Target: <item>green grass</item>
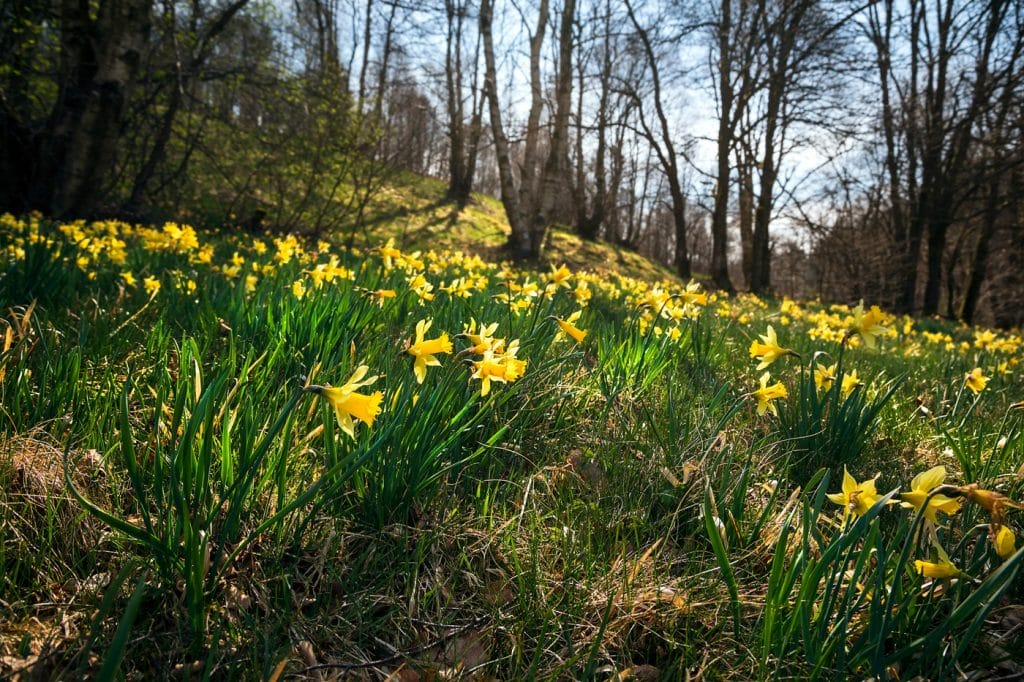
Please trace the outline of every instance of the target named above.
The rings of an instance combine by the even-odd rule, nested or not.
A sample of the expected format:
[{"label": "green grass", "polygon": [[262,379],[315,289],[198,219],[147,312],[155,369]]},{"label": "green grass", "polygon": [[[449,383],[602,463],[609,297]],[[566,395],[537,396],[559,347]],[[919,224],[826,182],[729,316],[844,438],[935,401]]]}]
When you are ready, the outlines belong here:
[{"label": "green grass", "polygon": [[[269,237],[206,235],[105,223],[65,225],[0,218],[0,406],[0,672],[47,677],[274,679],[322,672],[383,678],[392,673],[516,679],[712,678],[956,677],[957,671],[1015,674],[1023,641],[1011,618],[1024,597],[1019,572],[1024,550],[999,557],[988,534],[1001,523],[1020,536],[1024,430],[1021,336],[892,317],[874,350],[849,333],[852,310],[813,303],[705,297],[653,267],[555,231],[548,260],[539,271],[515,270],[445,250],[482,242],[480,253],[493,255],[503,239],[499,205],[480,198],[453,219],[431,183],[409,181],[377,215],[372,244],[349,250]],[[942,493],[963,502],[960,511],[931,528],[922,514],[894,504],[916,474],[941,463],[947,470]],[[342,431],[330,402],[308,386],[342,386],[364,363],[376,382],[354,389],[365,397],[381,391],[379,414],[355,413],[354,437]],[[787,353],[767,369],[789,395],[758,415],[759,372],[748,348],[771,323]],[[433,320],[428,339],[446,332],[454,347],[418,383],[407,350],[419,319]],[[851,516],[826,496],[840,490],[844,467],[861,484],[875,477],[876,495]],[[940,546],[963,576],[929,580],[914,562],[935,560]],[[577,345],[555,324],[579,309],[586,338]],[[840,365],[831,389],[814,385],[816,362]],[[965,387],[965,374],[978,366],[992,379],[977,396]],[[472,329],[497,322],[490,343],[463,334]],[[845,394],[841,379],[854,371],[861,383]],[[142,638],[160,640],[160,648],[136,646]],[[421,274],[432,289],[409,286]],[[401,251],[379,249],[390,236]]]},{"label": "green grass", "polygon": [[[404,173],[394,179],[372,199],[367,209],[366,229],[357,233],[356,244],[375,245],[393,237],[397,246],[407,251],[454,250],[477,254],[489,261],[498,262],[507,256],[501,251],[510,232],[500,200],[484,194],[474,194],[470,202],[462,208],[444,201],[445,183],[434,178]],[[574,270],[588,270],[607,275],[624,275],[654,282],[664,279],[677,280],[671,269],[647,259],[627,249],[615,248],[606,243],[584,240],[566,227],[554,227],[549,236],[541,265],[564,264]]]}]

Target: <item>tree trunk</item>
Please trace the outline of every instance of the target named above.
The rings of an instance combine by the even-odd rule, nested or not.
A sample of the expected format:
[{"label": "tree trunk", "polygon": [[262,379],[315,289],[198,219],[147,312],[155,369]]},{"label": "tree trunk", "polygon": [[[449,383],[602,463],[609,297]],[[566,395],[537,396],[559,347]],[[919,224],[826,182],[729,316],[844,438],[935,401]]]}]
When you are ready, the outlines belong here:
[{"label": "tree trunk", "polygon": [[612,63],[611,54],[611,13],[610,0],[606,0],[603,25],[602,64],[599,79],[600,92],[597,115],[597,132],[598,138],[594,161],[595,189],[590,207],[587,201],[585,165],[583,161],[583,124],[585,75],[585,67],[581,60],[578,70],[578,115],[577,150],[576,231],[585,240],[597,240],[608,211],[608,187],[606,175],[607,131],[609,123],[610,84]]},{"label": "tree trunk", "polygon": [[496,157],[499,173],[501,198],[511,230],[509,245],[514,254],[524,254],[529,252],[529,229],[524,222],[518,200],[512,169],[507,137],[504,130],[497,90],[496,69],[492,31],[492,9],[491,0],[481,0],[479,20],[483,43],[485,60],[485,74],[484,87],[488,105]]},{"label": "tree trunk", "polygon": [[535,242],[539,188],[538,167],[538,151],[541,115],[543,104],[543,98],[540,65],[541,51],[548,21],[548,0],[539,0],[537,26],[530,38],[529,62],[531,102],[526,125],[523,157],[519,175],[520,179],[518,203],[520,215],[517,228],[522,231],[517,234],[514,229],[506,246],[515,258],[521,259],[537,257],[542,244]]},{"label": "tree trunk", "polygon": [[745,283],[748,289],[752,288],[753,266],[753,239],[754,207],[753,154],[744,144],[741,159],[737,162],[738,182],[738,204],[742,259],[742,269]]},{"label": "tree trunk", "polygon": [[691,276],[691,263],[685,236],[687,226],[686,221],[687,200],[680,182],[680,172],[676,149],[667,115],[664,111],[660,71],[648,33],[639,23],[629,0],[625,4],[628,15],[640,39],[651,73],[652,96],[660,130],[658,136],[652,131],[646,121],[640,99],[634,94],[637,103],[643,134],[658,158],[668,182],[672,204],[675,233],[684,237],[677,241],[675,262],[677,273],[686,280]]},{"label": "tree trunk", "polygon": [[730,180],[729,160],[733,141],[734,127],[732,122],[734,93],[732,81],[730,37],[731,33],[731,0],[723,0],[720,4],[722,14],[718,28],[719,71],[719,102],[720,108],[718,125],[716,182],[712,220],[712,246],[711,275],[713,283],[718,289],[731,293],[735,290],[728,273],[728,204]]},{"label": "tree trunk", "polygon": [[99,194],[102,182],[108,178],[116,160],[121,123],[149,33],[151,0],[110,0],[100,4],[100,11],[95,19],[91,18],[89,4],[65,0],[61,4],[61,50],[63,79],[42,149],[41,172],[37,178],[37,204],[59,218],[89,214],[101,201]]},{"label": "tree trunk", "polygon": [[445,63],[445,81],[447,92],[447,110],[449,127],[449,181],[446,198],[464,205],[471,190],[471,179],[466,178],[465,157],[465,144],[466,132],[464,124],[462,89],[463,85],[462,62],[462,30],[465,8],[461,3],[456,4],[451,0],[445,0],[447,27],[446,56]]},{"label": "tree trunk", "polygon": [[568,124],[570,115],[572,87],[573,26],[575,11],[575,0],[564,0],[560,22],[559,49],[559,60],[556,90],[556,107],[548,157],[543,170],[539,210],[533,218],[531,241],[534,251],[533,256],[538,256],[549,227],[554,221],[559,198],[568,178]]}]

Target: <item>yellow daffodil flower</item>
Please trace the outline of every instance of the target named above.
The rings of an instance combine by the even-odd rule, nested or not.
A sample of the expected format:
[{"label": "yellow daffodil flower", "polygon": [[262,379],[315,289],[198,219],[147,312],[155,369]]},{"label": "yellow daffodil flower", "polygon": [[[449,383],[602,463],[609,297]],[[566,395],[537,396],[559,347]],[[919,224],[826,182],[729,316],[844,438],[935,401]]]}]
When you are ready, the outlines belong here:
[{"label": "yellow daffodil flower", "polygon": [[440,362],[435,356],[439,354],[451,354],[453,346],[446,332],[433,339],[426,339],[425,335],[432,324],[432,320],[421,320],[417,323],[415,339],[412,343],[406,342],[406,352],[415,358],[414,371],[418,383],[423,383],[426,375],[426,367],[431,366],[440,366]]},{"label": "yellow daffodil flower", "polygon": [[481,397],[488,395],[491,381],[510,383],[521,377],[525,371],[527,362],[516,358],[519,346],[519,340],[513,340],[505,351],[503,339],[495,342],[493,347],[485,351],[480,359],[472,363],[473,369],[472,378],[481,379]]},{"label": "yellow daffodil flower", "polygon": [[403,255],[400,250],[394,247],[395,239],[390,237],[384,246],[378,247],[377,252],[384,262],[385,270],[391,270],[393,267],[394,259],[399,258]]},{"label": "yellow daffodil flower", "polygon": [[928,498],[930,493],[943,483],[946,473],[944,466],[936,466],[915,476],[911,483],[911,491],[901,494],[901,506],[911,509],[920,510],[926,499],[928,500],[923,512],[925,519],[933,524],[938,524],[937,513],[941,512],[947,515],[952,515],[960,509],[960,501],[940,493]]},{"label": "yellow daffodil flower", "polygon": [[979,394],[986,386],[990,379],[984,375],[980,367],[976,367],[968,373],[965,378],[965,385],[975,395]]},{"label": "yellow daffodil flower", "polygon": [[843,376],[841,387],[841,394],[844,400],[858,387],[863,385],[859,378],[856,370],[854,370]]},{"label": "yellow daffodil flower", "polygon": [[992,538],[992,544],[997,554],[1003,559],[1009,558],[1015,551],[1015,538],[1014,533],[1006,526],[1001,524],[993,527]]},{"label": "yellow daffodil flower", "polygon": [[844,519],[851,513],[857,516],[863,516],[881,497],[877,492],[875,482],[878,476],[860,483],[855,480],[844,466],[844,472],[841,492],[827,495],[828,499],[834,503],[844,507]]},{"label": "yellow daffodil flower", "polygon": [[465,326],[464,331],[457,336],[467,339],[471,345],[465,351],[477,354],[482,354],[486,351],[491,349],[495,341],[494,336],[498,326],[497,322],[486,325],[477,323],[476,320],[471,320],[470,324]]},{"label": "yellow daffodil flower", "polygon": [[915,560],[914,565],[918,574],[924,577],[936,579],[955,578],[960,576],[962,572],[946,557],[937,562],[919,560]]},{"label": "yellow daffodil flower", "polygon": [[708,297],[707,293],[701,291],[699,283],[691,280],[681,294],[681,298],[686,304],[698,306],[706,306],[708,303]]},{"label": "yellow daffodil flower", "polygon": [[387,299],[395,298],[397,294],[395,290],[387,289],[378,289],[380,290],[369,291],[366,293],[374,299],[378,306],[382,307]]},{"label": "yellow daffodil flower", "polygon": [[814,373],[814,378],[815,386],[818,391],[828,391],[832,386],[836,378],[837,365],[833,364],[829,366],[819,364],[815,366]]},{"label": "yellow daffodil flower", "polygon": [[781,382],[777,382],[769,387],[768,382],[770,378],[770,374],[766,371],[760,378],[760,388],[751,393],[757,400],[757,414],[762,417],[769,409],[774,415],[778,415],[777,409],[773,401],[780,399],[784,399],[788,397],[788,392],[785,386]]},{"label": "yellow daffodil flower", "polygon": [[572,275],[572,272],[563,264],[556,269],[552,265],[552,271],[548,276],[549,282],[556,286],[562,286],[567,288],[570,286],[568,282]]},{"label": "yellow daffodil flower", "polygon": [[377,391],[369,395],[355,392],[360,388],[371,385],[380,377],[376,375],[366,378],[368,367],[361,364],[353,373],[346,383],[340,387],[310,385],[305,389],[321,396],[329,402],[334,409],[339,427],[351,437],[355,437],[355,424],[353,417],[370,427],[381,410],[380,406],[383,399],[383,392]]},{"label": "yellow daffodil flower", "polygon": [[567,319],[563,320],[556,317],[551,317],[558,325],[561,331],[576,341],[577,344],[581,344],[587,334],[587,331],[579,329],[575,324],[582,314],[582,311],[576,311],[570,315]]},{"label": "yellow daffodil flower", "polygon": [[776,333],[772,326],[768,325],[766,334],[760,335],[761,343],[756,339],[752,341],[749,351],[751,357],[760,358],[760,362],[756,369],[759,371],[765,369],[773,363],[776,359],[790,353],[791,351],[780,346],[777,339]]},{"label": "yellow daffodil flower", "polygon": [[850,331],[860,336],[868,348],[874,348],[877,337],[889,331],[882,323],[885,317],[884,313],[874,304],[866,313],[862,301],[853,311],[853,324]]},{"label": "yellow daffodil flower", "polygon": [[970,501],[984,508],[990,515],[994,523],[1001,524],[1007,509],[1012,508],[1021,509],[1022,506],[999,492],[979,488],[976,483],[958,487],[958,491]]},{"label": "yellow daffodil flower", "polygon": [[432,292],[434,288],[432,284],[428,282],[423,274],[417,274],[409,280],[409,287],[417,296],[419,300],[429,302],[434,300],[435,296]]}]

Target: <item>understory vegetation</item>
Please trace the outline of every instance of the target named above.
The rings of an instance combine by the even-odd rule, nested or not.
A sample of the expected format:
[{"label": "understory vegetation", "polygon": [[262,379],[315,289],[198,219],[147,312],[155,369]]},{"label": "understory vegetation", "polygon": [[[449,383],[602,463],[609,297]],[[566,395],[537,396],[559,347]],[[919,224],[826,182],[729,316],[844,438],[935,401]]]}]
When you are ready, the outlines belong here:
[{"label": "understory vegetation", "polygon": [[34,678],[595,679],[956,678],[1023,674],[1021,510],[1024,493],[1024,390],[1020,334],[888,314],[867,301],[849,305],[709,293],[700,284],[607,270],[594,258],[526,270],[459,251],[399,248],[394,239],[360,247],[253,233],[198,233],[186,224],[141,226],[112,221],[62,223],[8,215],[0,218],[0,673]]}]

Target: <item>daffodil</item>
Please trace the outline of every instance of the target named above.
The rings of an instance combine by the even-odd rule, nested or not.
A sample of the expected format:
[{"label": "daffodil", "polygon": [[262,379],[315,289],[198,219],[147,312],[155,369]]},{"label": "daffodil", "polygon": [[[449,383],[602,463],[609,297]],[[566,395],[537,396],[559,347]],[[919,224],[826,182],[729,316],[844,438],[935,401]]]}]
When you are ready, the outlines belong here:
[{"label": "daffodil", "polygon": [[818,391],[828,391],[832,386],[836,378],[837,365],[833,364],[829,366],[818,364],[814,370],[814,378],[815,386]]},{"label": "daffodil", "polygon": [[432,320],[421,320],[417,323],[415,339],[412,343],[406,342],[406,352],[415,358],[414,371],[418,383],[423,383],[426,375],[427,366],[440,366],[440,362],[435,356],[439,354],[448,354],[452,352],[452,344],[446,332],[433,339],[426,339],[425,335],[432,324]]},{"label": "daffodil", "polygon": [[435,296],[432,292],[434,288],[432,284],[428,282],[423,274],[417,274],[409,280],[409,287],[417,296],[420,302],[426,301],[428,302],[434,300]]},{"label": "daffodil", "polygon": [[863,386],[863,382],[860,381],[857,371],[855,369],[849,373],[844,375],[841,384],[841,394],[844,400],[858,387]]},{"label": "daffodil", "polygon": [[790,353],[791,351],[780,346],[777,339],[776,333],[772,326],[768,325],[766,334],[760,336],[760,342],[756,339],[752,341],[749,351],[751,357],[760,358],[760,362],[756,369],[759,371],[765,369],[773,363],[778,358]]},{"label": "daffodil", "polygon": [[882,323],[886,317],[876,304],[865,313],[863,300],[853,311],[853,324],[849,332],[857,334],[861,337],[868,348],[874,348],[877,337],[889,331]]},{"label": "daffodil", "polygon": [[1005,525],[1001,524],[993,527],[992,538],[992,543],[996,552],[1001,558],[1006,559],[1010,557],[1015,551],[1015,537],[1013,532]]},{"label": "daffodil", "polygon": [[556,269],[552,265],[552,270],[548,277],[549,281],[556,286],[562,286],[567,288],[570,286],[568,281],[572,276],[572,272],[563,264]]},{"label": "daffodil", "polygon": [[976,483],[958,487],[958,492],[966,497],[969,501],[979,505],[989,513],[994,523],[1001,524],[1007,509],[1012,508],[1021,509],[1022,506],[1001,493],[992,490],[980,489]]},{"label": "daffodil", "polygon": [[788,392],[785,386],[780,382],[771,385],[767,385],[771,375],[766,371],[760,378],[760,387],[751,394],[757,399],[757,414],[762,417],[769,409],[774,415],[778,415],[777,409],[773,401],[780,399],[784,399],[788,397]]},{"label": "daffodil", "polygon": [[965,385],[975,395],[979,394],[986,386],[990,379],[984,375],[980,367],[976,367],[968,373],[965,378]]},{"label": "daffodil", "polygon": [[575,340],[577,344],[581,344],[587,334],[587,331],[579,329],[575,324],[580,318],[582,311],[576,311],[565,320],[555,317],[550,318],[557,323],[561,331]]},{"label": "daffodil", "polygon": [[481,354],[492,348],[495,340],[494,335],[498,326],[497,322],[486,325],[477,323],[476,320],[471,320],[471,323],[465,327],[463,332],[457,336],[467,339],[471,345],[466,351],[477,354]]},{"label": "daffodil", "polygon": [[394,259],[400,258],[402,254],[400,250],[394,247],[395,238],[389,238],[386,243],[377,249],[377,252],[384,262],[385,270],[392,270]]},{"label": "daffodil", "polygon": [[962,573],[951,561],[948,557],[943,557],[937,562],[918,560],[914,561],[915,569],[919,575],[928,578],[939,579],[954,578],[959,577]]},{"label": "daffodil", "polygon": [[387,299],[395,298],[397,295],[397,291],[390,289],[378,289],[380,290],[369,291],[367,292],[369,296],[375,300],[378,305],[382,307]]},{"label": "daffodil", "polygon": [[485,351],[480,359],[472,363],[473,369],[472,378],[481,379],[481,396],[488,395],[492,381],[503,383],[513,382],[523,375],[526,367],[526,361],[515,358],[519,348],[519,340],[513,340],[505,351],[503,340],[497,340],[492,348]]},{"label": "daffodil", "polygon": [[828,499],[834,503],[844,507],[844,519],[851,513],[857,516],[862,516],[881,498],[876,489],[876,483],[877,477],[858,483],[844,466],[844,472],[841,492],[828,495]]},{"label": "daffodil", "polygon": [[935,494],[929,499],[930,493],[943,483],[946,473],[945,468],[940,465],[918,474],[912,479],[910,491],[901,494],[901,506],[911,509],[920,510],[924,504],[923,514],[926,520],[933,524],[938,524],[937,513],[941,512],[947,515],[955,514],[960,508],[960,501],[940,493]]},{"label": "daffodil", "polygon": [[369,395],[358,393],[357,389],[372,385],[379,377],[375,375],[367,378],[368,366],[360,365],[353,373],[346,383],[339,387],[310,385],[305,389],[319,395],[328,401],[333,408],[340,428],[351,437],[355,438],[355,418],[370,427],[381,410],[380,406],[383,399],[383,392],[377,391]]}]

